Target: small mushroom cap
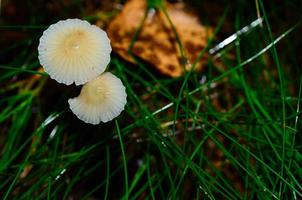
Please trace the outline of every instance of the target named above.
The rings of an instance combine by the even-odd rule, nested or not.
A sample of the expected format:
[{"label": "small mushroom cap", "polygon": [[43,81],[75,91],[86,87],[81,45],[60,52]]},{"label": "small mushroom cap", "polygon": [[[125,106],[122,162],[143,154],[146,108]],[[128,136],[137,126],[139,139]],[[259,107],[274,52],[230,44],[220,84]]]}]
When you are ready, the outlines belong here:
[{"label": "small mushroom cap", "polygon": [[108,122],[116,117],[122,112],[127,101],[126,98],[127,96],[125,88],[121,80],[111,73],[109,72],[105,72],[93,80],[84,85],[79,96],[75,98],[67,100],[72,111],[78,118],[87,123],[94,124],[98,124],[102,121],[103,122]]},{"label": "small mushroom cap", "polygon": [[52,25],[50,25],[48,29],[44,31],[40,39],[40,42],[38,47],[40,64],[44,67],[44,69],[50,76],[52,78],[59,82],[68,85],[72,84],[73,82],[77,85],[83,84],[95,78],[105,70],[110,61],[110,56],[111,50],[110,41],[105,32],[98,27],[90,24],[86,21],[78,19],[68,19],[66,20],[62,20]]}]

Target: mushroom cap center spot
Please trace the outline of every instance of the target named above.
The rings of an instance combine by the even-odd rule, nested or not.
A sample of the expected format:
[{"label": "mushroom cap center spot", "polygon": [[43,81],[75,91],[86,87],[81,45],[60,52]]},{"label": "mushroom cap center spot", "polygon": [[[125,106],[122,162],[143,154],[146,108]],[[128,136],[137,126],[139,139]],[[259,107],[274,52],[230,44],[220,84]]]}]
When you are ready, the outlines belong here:
[{"label": "mushroom cap center spot", "polygon": [[85,33],[83,31],[79,30],[77,31],[76,31],[67,35],[64,42],[65,51],[70,53],[79,51],[84,44],[85,40]]},{"label": "mushroom cap center spot", "polygon": [[108,93],[107,88],[106,90],[106,85],[98,83],[92,83],[94,84],[86,85],[85,88],[81,91],[83,92],[82,96],[87,98],[85,99],[90,102],[92,104],[98,104],[105,101],[107,97]]}]

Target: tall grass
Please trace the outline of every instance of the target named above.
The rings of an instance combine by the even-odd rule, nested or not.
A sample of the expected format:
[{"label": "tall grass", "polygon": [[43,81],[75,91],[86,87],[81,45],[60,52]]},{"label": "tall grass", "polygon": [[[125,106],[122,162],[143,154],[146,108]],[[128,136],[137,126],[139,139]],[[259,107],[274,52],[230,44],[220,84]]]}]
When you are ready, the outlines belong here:
[{"label": "tall grass", "polygon": [[[199,74],[192,70],[179,78],[170,78],[161,75],[140,59],[135,57],[136,65],[129,64],[114,53],[108,69],[121,78],[127,89],[128,102],[124,113],[112,122],[95,126],[85,124],[77,119],[68,108],[67,99],[78,94],[79,88],[62,86],[49,78],[47,74],[40,70],[36,49],[39,37],[47,25],[62,17],[72,16],[78,11],[78,17],[93,19],[97,18],[84,12],[85,1],[75,1],[54,19],[50,20],[49,13],[33,9],[33,13],[29,14],[27,24],[19,25],[12,24],[5,18],[1,20],[0,31],[1,35],[0,64],[0,189],[1,199],[187,199],[302,199],[301,110],[302,78],[300,57],[302,40],[300,38],[302,5],[297,1],[276,2],[274,1],[238,1],[234,3],[218,1],[218,8],[210,2],[189,1],[199,12],[211,3],[213,11],[220,9],[220,16],[212,16],[210,11],[201,14],[205,23],[215,28],[213,37],[209,39],[207,46],[200,54],[200,58],[211,48],[229,35],[239,30],[261,15],[264,24],[237,38],[236,41],[209,58],[207,68]],[[17,32],[21,35],[19,39],[8,43],[5,39],[9,34]],[[161,1],[150,1],[149,7],[165,10]]]}]

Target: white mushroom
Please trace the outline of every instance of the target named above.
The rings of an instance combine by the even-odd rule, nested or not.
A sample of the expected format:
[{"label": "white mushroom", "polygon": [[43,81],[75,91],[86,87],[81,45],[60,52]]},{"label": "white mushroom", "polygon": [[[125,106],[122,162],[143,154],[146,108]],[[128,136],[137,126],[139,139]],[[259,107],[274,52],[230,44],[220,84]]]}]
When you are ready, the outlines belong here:
[{"label": "white mushroom", "polygon": [[123,84],[119,78],[109,72],[105,72],[95,79],[91,81],[84,85],[79,96],[75,98],[68,100],[70,108],[75,115],[84,122],[94,124],[98,124],[102,121],[103,122],[108,122],[116,117],[122,112],[127,101],[126,99],[127,95]]},{"label": "white mushroom", "polygon": [[110,56],[111,50],[110,41],[108,38],[106,33],[98,27],[90,24],[86,21],[78,19],[69,19],[65,20],[62,20],[52,25],[45,31],[41,37],[38,49],[40,62],[44,69],[50,76],[52,78],[59,82],[68,85],[72,84],[73,82],[77,85],[83,84],[95,78],[105,70],[110,61]]}]

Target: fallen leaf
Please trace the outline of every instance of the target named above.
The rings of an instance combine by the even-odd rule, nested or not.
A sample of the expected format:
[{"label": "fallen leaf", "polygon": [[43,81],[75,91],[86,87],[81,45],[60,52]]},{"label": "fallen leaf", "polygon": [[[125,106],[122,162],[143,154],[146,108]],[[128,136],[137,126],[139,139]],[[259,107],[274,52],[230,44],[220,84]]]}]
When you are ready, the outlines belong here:
[{"label": "fallen leaf", "polygon": [[[149,9],[145,20],[143,21],[146,12],[147,5],[145,0],[129,0],[124,6],[120,13],[109,25],[108,30],[108,34],[112,44],[113,50],[125,59],[131,62],[135,63],[128,51],[130,45],[135,33],[142,22],[143,22],[139,35],[132,48],[131,51],[134,55],[150,63],[162,73],[174,77],[181,76],[184,72],[184,65],[186,70],[190,69],[196,59],[207,43],[207,38],[209,38],[212,32],[210,28],[206,28],[199,22],[198,17],[191,12],[187,11],[183,3],[176,3],[174,4],[166,3],[165,6],[167,13],[175,28],[184,49],[185,61],[182,57],[176,37],[172,27],[167,17],[162,10]],[[201,70],[207,61],[208,54],[206,52],[194,68],[197,70]]]},{"label": "fallen leaf", "polygon": [[20,175],[20,179],[24,179],[30,172],[33,167],[33,166],[34,165],[30,164],[26,166],[25,166],[23,170]]}]

